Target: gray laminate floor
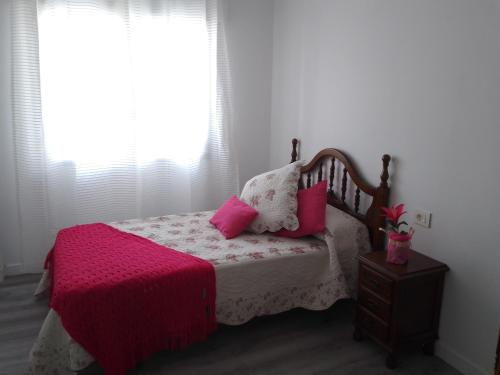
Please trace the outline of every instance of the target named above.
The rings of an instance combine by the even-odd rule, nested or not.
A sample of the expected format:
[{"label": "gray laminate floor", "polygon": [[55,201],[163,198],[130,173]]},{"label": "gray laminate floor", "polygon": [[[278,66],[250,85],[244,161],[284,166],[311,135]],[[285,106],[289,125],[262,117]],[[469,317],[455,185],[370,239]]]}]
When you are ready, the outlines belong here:
[{"label": "gray laminate floor", "polygon": [[[360,343],[352,341],[352,318],[353,306],[350,301],[336,303],[328,312],[317,312],[297,310],[275,316],[256,319],[240,327],[221,327],[208,341],[194,346],[187,350],[173,353],[160,353],[133,370],[130,374],[154,374],[183,375],[200,374],[209,375],[238,374],[342,374],[432,374],[455,375],[460,374],[436,357],[427,357],[419,353],[405,354],[400,358],[400,367],[392,372],[384,367],[384,352],[368,339]],[[47,300],[34,300],[32,293],[39,278],[36,274],[9,278],[0,285],[0,375],[29,374],[28,353],[47,311]],[[90,375],[104,373],[96,364],[81,374]]]}]

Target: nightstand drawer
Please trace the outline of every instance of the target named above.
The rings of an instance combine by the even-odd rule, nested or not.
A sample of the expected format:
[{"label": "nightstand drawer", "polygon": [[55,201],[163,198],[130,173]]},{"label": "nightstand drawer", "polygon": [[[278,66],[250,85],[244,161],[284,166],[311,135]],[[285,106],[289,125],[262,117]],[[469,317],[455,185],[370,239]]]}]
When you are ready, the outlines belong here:
[{"label": "nightstand drawer", "polygon": [[393,369],[396,364],[396,357],[402,350],[404,346],[422,347],[425,354],[432,354],[434,343],[438,337],[441,302],[445,273],[449,270],[446,265],[413,250],[408,249],[409,258],[407,263],[403,265],[392,264],[387,262],[387,251],[374,251],[358,256],[359,263],[358,282],[358,296],[353,340],[360,341],[365,334],[384,347],[389,353],[386,360],[386,367]]},{"label": "nightstand drawer", "polygon": [[361,287],[359,291],[359,302],[364,308],[373,313],[383,320],[387,322],[389,321],[391,309],[391,305],[385,302],[363,287]]},{"label": "nightstand drawer", "polygon": [[362,307],[358,307],[358,315],[357,319],[360,325],[370,334],[381,341],[386,342],[388,337],[388,333],[389,329],[387,324],[384,323],[378,319],[372,314],[368,311]]},{"label": "nightstand drawer", "polygon": [[391,300],[392,294],[392,288],[393,282],[375,271],[361,264],[360,278],[361,282],[361,286],[366,288],[372,291],[376,294],[389,301]]}]

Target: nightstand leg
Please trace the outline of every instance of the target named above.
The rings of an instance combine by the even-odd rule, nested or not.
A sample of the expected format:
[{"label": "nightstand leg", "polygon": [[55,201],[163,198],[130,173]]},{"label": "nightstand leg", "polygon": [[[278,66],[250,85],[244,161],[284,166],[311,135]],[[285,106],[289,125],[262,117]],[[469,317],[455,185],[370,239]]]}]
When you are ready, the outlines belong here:
[{"label": "nightstand leg", "polygon": [[397,366],[397,359],[395,354],[391,353],[389,353],[386,358],[386,362],[385,363],[387,368],[390,369],[395,369]]},{"label": "nightstand leg", "polygon": [[426,343],[422,346],[422,350],[425,355],[432,356],[434,355],[434,341],[428,343]]},{"label": "nightstand leg", "polygon": [[356,325],[353,334],[353,339],[358,342],[363,340],[364,337],[362,332],[360,328],[357,326]]}]

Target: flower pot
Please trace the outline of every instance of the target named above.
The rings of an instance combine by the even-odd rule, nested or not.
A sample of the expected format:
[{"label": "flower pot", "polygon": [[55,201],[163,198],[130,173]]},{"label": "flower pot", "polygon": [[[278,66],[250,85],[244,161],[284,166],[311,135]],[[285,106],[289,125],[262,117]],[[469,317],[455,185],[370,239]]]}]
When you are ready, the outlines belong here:
[{"label": "flower pot", "polygon": [[409,250],[411,246],[411,234],[401,234],[394,232],[389,232],[388,236],[387,251],[387,255],[386,260],[388,263],[399,264],[407,264],[409,255]]}]

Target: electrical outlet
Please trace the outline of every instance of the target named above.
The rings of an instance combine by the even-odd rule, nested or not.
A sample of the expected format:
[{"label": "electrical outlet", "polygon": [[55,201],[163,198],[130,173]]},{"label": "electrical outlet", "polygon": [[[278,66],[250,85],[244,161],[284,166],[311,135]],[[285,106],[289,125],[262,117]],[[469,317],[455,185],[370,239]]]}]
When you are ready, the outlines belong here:
[{"label": "electrical outlet", "polygon": [[424,227],[426,228],[430,228],[431,218],[431,213],[428,211],[417,209],[414,213],[414,223]]}]

